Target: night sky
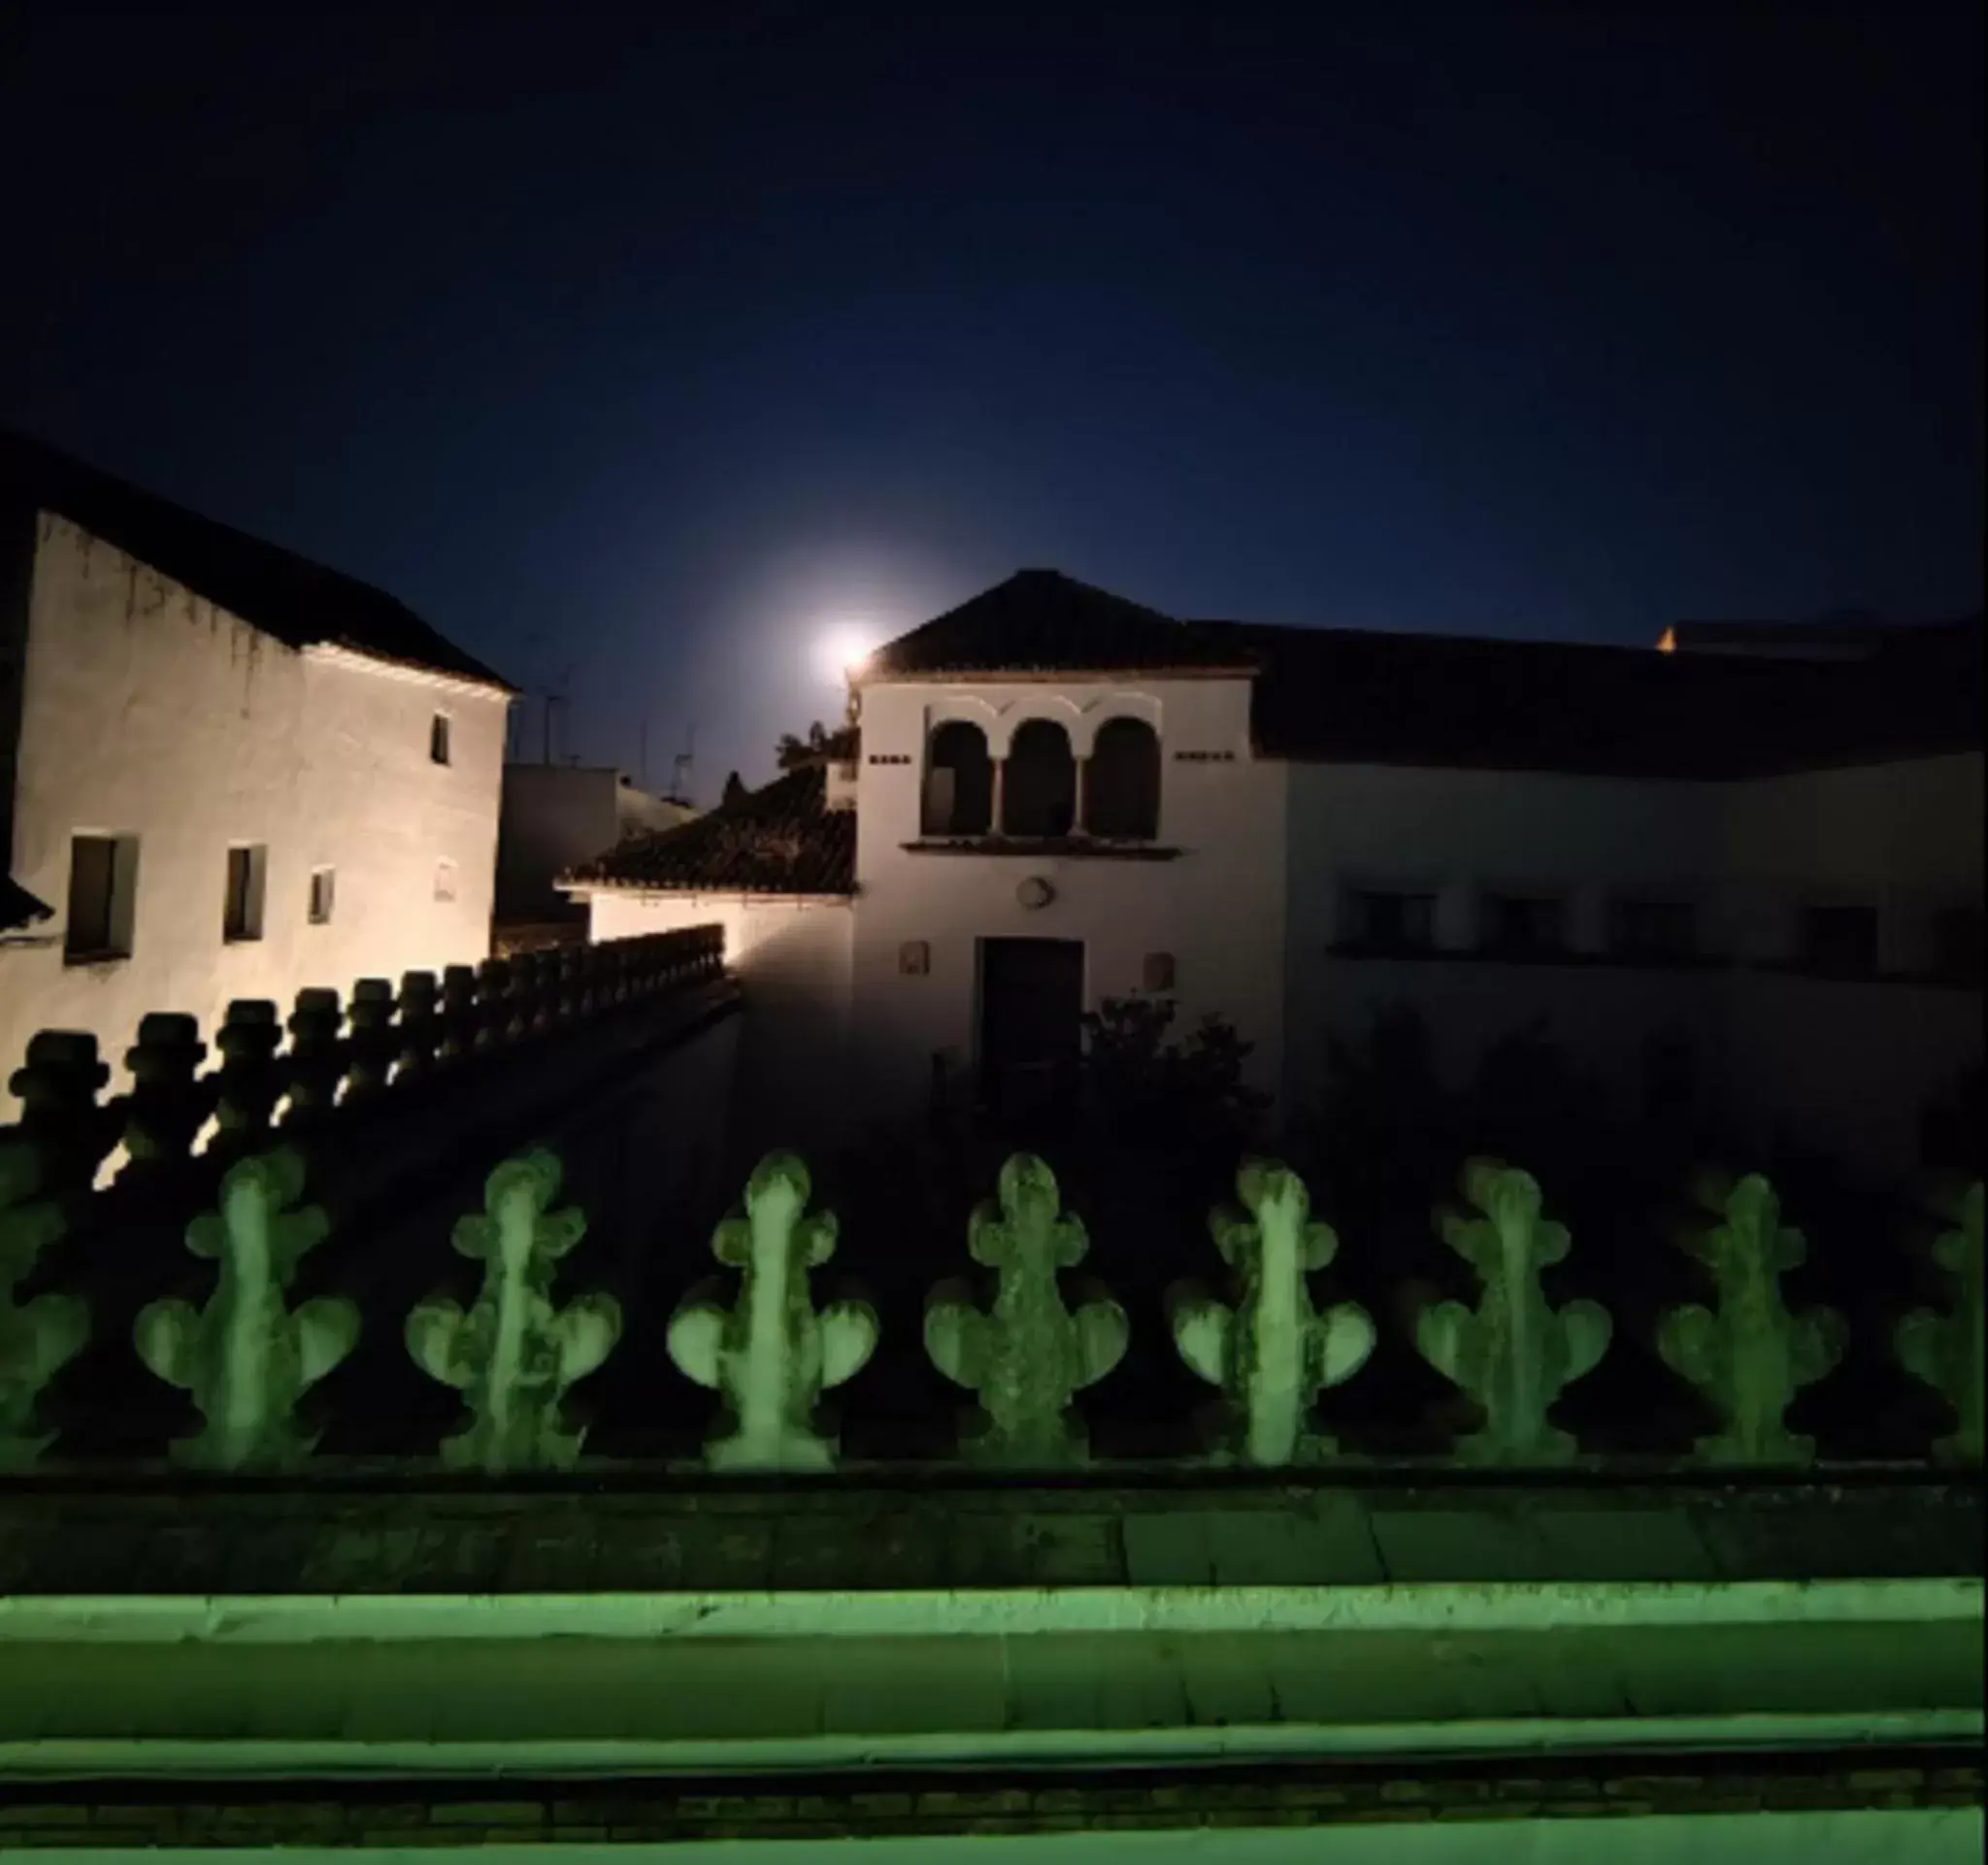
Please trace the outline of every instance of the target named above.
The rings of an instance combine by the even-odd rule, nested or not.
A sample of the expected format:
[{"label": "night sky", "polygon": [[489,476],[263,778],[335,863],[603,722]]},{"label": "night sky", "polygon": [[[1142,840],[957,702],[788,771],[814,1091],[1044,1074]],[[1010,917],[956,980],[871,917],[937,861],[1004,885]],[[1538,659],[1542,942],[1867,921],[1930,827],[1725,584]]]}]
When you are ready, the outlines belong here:
[{"label": "night sky", "polygon": [[646,714],[654,784],[695,720],[702,801],[735,765],[768,776],[774,738],[839,705],[813,645],[838,620],[896,633],[1023,566],[1054,566],[1179,615],[1649,643],[1677,616],[1792,617],[1853,605],[1909,620],[1979,607],[1983,492],[1981,9],[1625,15],[1392,8],[1374,16],[1236,6],[878,10],[731,3],[626,17],[508,11],[503,20],[109,19],[74,9],[0,19],[0,169],[8,196],[0,284],[0,421],[389,588],[523,685],[571,679],[574,752],[635,766]]}]

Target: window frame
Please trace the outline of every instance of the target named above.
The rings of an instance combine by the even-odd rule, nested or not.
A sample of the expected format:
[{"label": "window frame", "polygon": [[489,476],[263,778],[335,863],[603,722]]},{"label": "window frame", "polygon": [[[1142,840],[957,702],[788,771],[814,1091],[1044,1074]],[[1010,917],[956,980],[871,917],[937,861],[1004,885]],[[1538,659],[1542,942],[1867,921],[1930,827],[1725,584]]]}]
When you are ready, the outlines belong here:
[{"label": "window frame", "polygon": [[[1478,916],[1480,950],[1492,956],[1510,958],[1563,959],[1570,953],[1569,903],[1565,895],[1538,889],[1486,889],[1480,898]],[[1519,908],[1544,911],[1552,936],[1543,940],[1535,937],[1513,938],[1506,921],[1510,910]]]},{"label": "window frame", "polygon": [[[1798,914],[1797,964],[1800,969],[1820,977],[1851,981],[1874,979],[1879,973],[1881,930],[1878,907],[1870,901],[1810,901],[1802,902]],[[1827,921],[1841,926],[1853,921],[1865,929],[1856,962],[1847,964],[1833,962],[1828,940],[1817,937]]]},{"label": "window frame", "polygon": [[452,732],[453,715],[445,711],[437,711],[431,714],[429,745],[429,760],[432,765],[444,768],[452,767]]},{"label": "window frame", "polygon": [[[1347,943],[1358,949],[1379,953],[1421,953],[1435,950],[1438,893],[1434,888],[1355,884],[1346,889]],[[1373,909],[1375,902],[1387,902],[1403,908],[1421,906],[1423,928],[1419,938],[1407,929],[1417,916],[1411,912],[1398,916],[1401,931],[1391,937],[1375,930],[1375,916]]]},{"label": "window frame", "polygon": [[[1077,825],[1084,834],[1104,842],[1147,843],[1159,840],[1163,816],[1165,755],[1160,734],[1151,721],[1134,713],[1114,713],[1097,722],[1079,776],[1078,788],[1082,821]],[[1110,735],[1125,740],[1134,732],[1144,735],[1139,755],[1143,762],[1149,746],[1150,769],[1138,774],[1150,782],[1150,796],[1135,799],[1143,804],[1149,802],[1149,809],[1141,813],[1138,827],[1098,826],[1096,819],[1099,795],[1099,750]]]},{"label": "window frame", "polygon": [[[1699,903],[1687,897],[1641,894],[1611,895],[1608,904],[1607,949],[1611,956],[1629,963],[1654,964],[1688,963],[1702,954]],[[1672,933],[1681,928],[1682,937],[1674,942],[1661,929],[1668,925]]]},{"label": "window frame", "polygon": [[[135,904],[140,838],[134,834],[75,831],[70,837],[70,863],[65,894],[63,958],[66,965],[87,966],[119,962],[131,958],[135,946]],[[76,940],[78,859],[79,845],[86,844],[104,849],[103,905],[100,916],[103,937],[84,946]]]},{"label": "window frame", "polygon": [[[1077,831],[1079,797],[1078,760],[1071,731],[1063,719],[1037,715],[1019,720],[1010,738],[999,785],[1000,816],[996,832],[1007,839],[1026,842],[1065,842]],[[1067,817],[1060,827],[1017,827],[1012,825],[1018,793],[1027,801],[1033,801],[1016,783],[1017,759],[1016,749],[1027,737],[1043,742],[1051,731],[1059,736],[1067,772],[1067,792],[1056,802]]]},{"label": "window frame", "polygon": [[[267,879],[267,845],[256,843],[231,844],[227,846],[224,889],[222,934],[224,946],[252,945],[264,940],[266,932]],[[237,885],[239,856],[241,884]]]},{"label": "window frame", "polygon": [[435,904],[455,904],[458,898],[457,888],[459,880],[458,864],[450,857],[438,857],[434,869],[432,899]]},{"label": "window frame", "polygon": [[331,925],[336,912],[336,867],[328,864],[315,867],[310,872],[307,896],[307,924],[316,926]]}]

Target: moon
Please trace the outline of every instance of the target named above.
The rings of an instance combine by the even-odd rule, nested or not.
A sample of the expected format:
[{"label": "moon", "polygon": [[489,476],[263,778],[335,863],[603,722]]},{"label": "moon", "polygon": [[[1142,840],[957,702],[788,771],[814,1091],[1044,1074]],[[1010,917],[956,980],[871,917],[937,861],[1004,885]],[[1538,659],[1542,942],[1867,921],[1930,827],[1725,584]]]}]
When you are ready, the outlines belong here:
[{"label": "moon", "polygon": [[832,624],[822,632],[817,643],[816,655],[818,666],[824,676],[840,683],[845,682],[858,670],[876,645],[876,629],[870,624],[858,621],[845,621]]}]

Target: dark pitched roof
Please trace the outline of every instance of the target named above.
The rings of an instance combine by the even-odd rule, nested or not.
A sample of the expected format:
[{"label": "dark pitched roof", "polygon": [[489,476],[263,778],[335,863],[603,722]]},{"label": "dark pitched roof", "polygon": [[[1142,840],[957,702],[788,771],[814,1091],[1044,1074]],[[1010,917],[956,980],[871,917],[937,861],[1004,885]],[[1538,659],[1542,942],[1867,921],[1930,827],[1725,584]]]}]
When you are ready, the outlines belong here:
[{"label": "dark pitched roof", "polygon": [[638,889],[823,896],[852,894],[857,816],[852,809],[827,810],[825,767],[812,763],[794,770],[744,797],[678,827],[635,838],[562,876],[561,881]]},{"label": "dark pitched roof", "polygon": [[908,678],[972,673],[1031,673],[1184,670],[1203,671],[1247,670],[1250,661],[1227,636],[1205,637],[1202,630],[1052,570],[1022,570],[1001,583],[876,650],[864,663],[858,680]]},{"label": "dark pitched roof", "polygon": [[447,640],[395,598],[372,586],[139,489],[34,441],[0,430],[0,500],[12,499],[61,515],[291,648],[336,645],[375,658],[444,674],[511,691],[509,683]]},{"label": "dark pitched roof", "polygon": [[1252,695],[1252,734],[1265,755],[1310,761],[1403,763],[1640,777],[1721,779],[1974,748],[1981,744],[1979,632],[1901,642],[1859,663],[1675,653],[1585,645],[1334,630],[1270,629],[1230,625],[1262,653],[1264,669]]},{"label": "dark pitched roof", "polygon": [[879,649],[863,668],[863,680],[979,675],[1142,671],[1231,672],[1252,678],[1252,737],[1263,755],[1302,761],[1381,763],[1651,777],[1726,778],[1979,747],[1982,743],[1980,621],[1887,631],[1862,659],[1683,653],[1565,643],[1177,620],[1048,571],[1026,571]]}]

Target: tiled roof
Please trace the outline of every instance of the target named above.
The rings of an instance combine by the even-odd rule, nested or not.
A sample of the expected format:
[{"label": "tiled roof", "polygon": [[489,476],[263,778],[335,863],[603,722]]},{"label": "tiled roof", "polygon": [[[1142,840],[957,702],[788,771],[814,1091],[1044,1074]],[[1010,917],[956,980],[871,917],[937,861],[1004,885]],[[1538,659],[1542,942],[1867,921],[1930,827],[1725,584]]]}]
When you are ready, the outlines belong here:
[{"label": "tiled roof", "polygon": [[1981,624],[1884,631],[1882,645],[1860,661],[1684,653],[1577,644],[1176,620],[1048,571],[1026,571],[879,649],[865,666],[862,680],[1126,671],[1231,672],[1253,677],[1252,734],[1263,755],[1302,761],[1380,763],[1650,777],[1729,778],[1981,746]]},{"label": "tiled roof", "polygon": [[435,672],[511,691],[509,683],[447,640],[395,598],[372,586],[156,497],[24,437],[0,432],[0,505],[11,501],[58,514],[290,647],[336,646],[378,659]]},{"label": "tiled roof", "polygon": [[1219,634],[1209,638],[1193,626],[1051,570],[1026,570],[879,649],[866,659],[858,680],[914,678],[951,674],[1193,670],[1198,671],[1247,670],[1253,662],[1232,638]]},{"label": "tiled roof", "polygon": [[815,764],[797,769],[734,802],[674,828],[635,838],[560,878],[565,883],[638,889],[821,896],[847,895],[853,892],[856,818],[853,809],[827,810],[825,767]]}]

